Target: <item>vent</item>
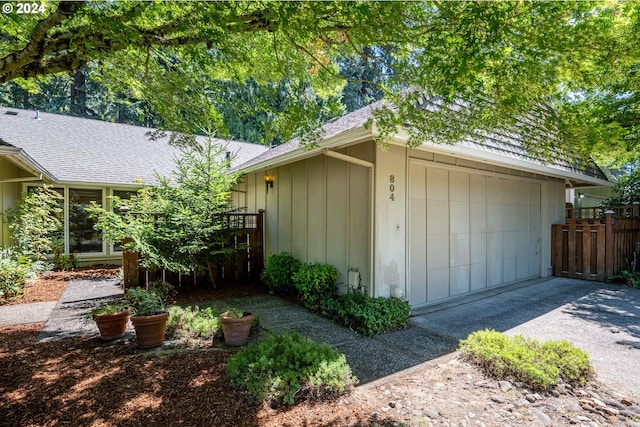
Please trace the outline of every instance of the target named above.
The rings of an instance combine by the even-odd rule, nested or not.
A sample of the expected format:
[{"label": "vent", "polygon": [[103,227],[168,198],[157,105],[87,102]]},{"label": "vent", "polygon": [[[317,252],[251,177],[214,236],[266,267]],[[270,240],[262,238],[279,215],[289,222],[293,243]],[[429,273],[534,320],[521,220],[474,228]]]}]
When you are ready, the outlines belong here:
[{"label": "vent", "polygon": [[16,116],[18,115],[18,112],[14,111],[7,111],[6,110],[5,115],[9,115]]}]

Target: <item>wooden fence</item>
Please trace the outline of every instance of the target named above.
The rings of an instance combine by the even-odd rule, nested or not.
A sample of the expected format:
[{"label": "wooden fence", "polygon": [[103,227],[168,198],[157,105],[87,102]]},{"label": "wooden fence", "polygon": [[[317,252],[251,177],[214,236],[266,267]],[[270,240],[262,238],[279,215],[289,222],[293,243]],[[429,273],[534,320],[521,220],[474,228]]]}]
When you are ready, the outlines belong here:
[{"label": "wooden fence", "polygon": [[640,249],[640,220],[639,203],[632,206],[616,208],[601,212],[598,208],[578,209],[567,209],[566,224],[552,224],[552,265],[555,276],[578,278],[586,280],[608,281],[610,276],[618,274],[622,271],[628,269],[634,252],[638,253]]},{"label": "wooden fence", "polygon": [[[263,268],[263,235],[264,211],[261,210],[257,213],[248,213],[226,214],[222,217],[225,229],[233,232],[229,245],[239,249],[237,259],[230,262],[217,265],[217,271],[216,282],[244,281],[257,280]],[[193,285],[208,281],[208,274],[199,275],[194,272],[187,274],[176,273],[165,269],[147,269],[140,266],[141,255],[136,252],[123,251],[123,284],[125,288],[143,286],[153,280],[164,280],[179,288],[186,285]]]}]

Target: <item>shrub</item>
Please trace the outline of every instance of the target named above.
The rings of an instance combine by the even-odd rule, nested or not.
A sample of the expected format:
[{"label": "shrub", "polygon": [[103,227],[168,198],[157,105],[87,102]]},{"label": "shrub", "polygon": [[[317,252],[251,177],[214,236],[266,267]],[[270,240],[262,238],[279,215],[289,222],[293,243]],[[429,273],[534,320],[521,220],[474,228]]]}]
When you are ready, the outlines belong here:
[{"label": "shrub", "polygon": [[406,328],[410,315],[410,306],[407,302],[397,298],[388,298],[382,297],[374,298],[355,292],[349,294],[333,297],[322,302],[321,314],[365,336],[373,336],[390,330]]},{"label": "shrub", "polygon": [[26,256],[18,253],[10,249],[5,249],[0,251],[0,297],[7,298],[13,297],[22,294],[27,280],[34,277],[45,268],[45,264],[41,262],[33,262]]},{"label": "shrub", "polygon": [[583,384],[595,375],[586,353],[565,341],[548,341],[543,343],[534,339],[529,339],[522,336],[509,337],[501,333],[488,329],[471,333],[467,339],[461,341],[460,349],[463,356],[480,366],[487,374],[499,378],[504,378],[519,382],[525,387],[546,392],[561,380],[570,384]]},{"label": "shrub", "polygon": [[270,292],[283,295],[287,295],[295,292],[296,288],[292,279],[293,275],[299,270],[301,263],[286,251],[281,253],[272,255],[267,259],[266,265],[260,276],[261,280],[266,284]]},{"label": "shrub", "polygon": [[162,280],[154,280],[156,281],[149,282],[147,286],[148,290],[156,292],[165,303],[169,303],[178,294],[174,286],[167,282]]},{"label": "shrub", "polygon": [[338,277],[338,272],[336,268],[328,264],[316,263],[302,265],[300,268],[293,276],[293,282],[300,293],[303,304],[311,310],[316,311],[320,309],[322,301],[332,298],[336,290],[336,281]]},{"label": "shrub", "polygon": [[80,263],[74,252],[68,255],[62,253],[62,248],[58,247],[54,249],[53,268],[58,271],[62,271],[73,270],[77,269],[80,265]]},{"label": "shrub", "polygon": [[289,332],[282,335],[270,335],[259,344],[245,348],[231,358],[227,367],[227,372],[231,382],[257,402],[267,402],[273,404],[285,403],[290,405],[307,398],[319,399],[336,397],[348,391],[356,382],[344,355],[324,343],[319,344],[294,332]]},{"label": "shrub", "polygon": [[28,257],[38,260],[45,260],[47,254],[52,253],[54,246],[59,245],[62,238],[62,196],[55,190],[46,186],[32,188],[24,194],[15,210],[7,210],[6,214],[14,243],[17,249]]},{"label": "shrub", "polygon": [[640,272],[630,271],[628,270],[624,270],[617,275],[610,276],[609,279],[617,283],[619,283],[635,288],[640,289]]},{"label": "shrub", "polygon": [[167,323],[167,331],[169,335],[173,335],[175,338],[182,339],[212,338],[221,334],[221,328],[218,311],[211,307],[202,309],[198,306],[190,306],[184,307],[174,306],[169,309],[169,317]]}]

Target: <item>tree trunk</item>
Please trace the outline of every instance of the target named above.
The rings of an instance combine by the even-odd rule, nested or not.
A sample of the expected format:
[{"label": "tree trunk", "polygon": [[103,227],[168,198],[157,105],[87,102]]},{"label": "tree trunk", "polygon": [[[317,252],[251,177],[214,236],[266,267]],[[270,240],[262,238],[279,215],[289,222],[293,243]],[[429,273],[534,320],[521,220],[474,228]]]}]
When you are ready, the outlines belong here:
[{"label": "tree trunk", "polygon": [[209,282],[211,285],[213,289],[217,289],[217,266],[216,264],[211,262],[207,262],[207,265],[209,277]]},{"label": "tree trunk", "polygon": [[72,115],[80,117],[86,117],[86,87],[85,89],[86,81],[86,77],[82,70],[77,70],[74,75],[73,82],[70,88],[70,111]]}]

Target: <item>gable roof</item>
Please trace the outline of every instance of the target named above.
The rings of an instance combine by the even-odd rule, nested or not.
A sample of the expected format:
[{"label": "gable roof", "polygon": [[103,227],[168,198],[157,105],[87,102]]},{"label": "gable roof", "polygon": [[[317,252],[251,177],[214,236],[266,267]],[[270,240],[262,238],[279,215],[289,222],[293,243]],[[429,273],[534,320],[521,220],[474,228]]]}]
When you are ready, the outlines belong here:
[{"label": "gable roof", "polygon": [[[482,135],[477,134],[473,137],[467,138],[454,145],[430,143],[423,143],[422,148],[498,164],[512,168],[529,169],[534,172],[586,182],[595,185],[607,184],[607,176],[595,163],[583,160],[576,156],[569,156],[570,160],[559,156],[546,160],[527,151],[524,147],[520,136],[512,132],[489,132]],[[374,111],[383,107],[383,99],[327,123],[320,130],[320,139],[314,147],[305,146],[299,137],[285,144],[273,148],[233,168],[241,172],[248,172],[262,168],[267,168],[294,160],[349,141],[348,134],[352,137],[366,135],[374,139],[377,135],[375,128]],[[406,139],[406,135],[397,135],[398,140]],[[373,121],[372,125],[367,128],[366,124]]]},{"label": "gable roof", "polygon": [[[151,184],[156,182],[155,172],[168,176],[175,166],[174,160],[180,152],[179,148],[168,144],[168,137],[153,141],[147,135],[155,129],[90,119],[11,108],[0,107],[0,152],[11,153],[30,160],[31,167],[55,182],[78,183],[92,183],[110,185],[131,185],[141,181]],[[231,140],[213,139],[234,156],[232,165],[243,163],[268,149],[264,146]],[[205,137],[198,137],[202,142]]]}]

